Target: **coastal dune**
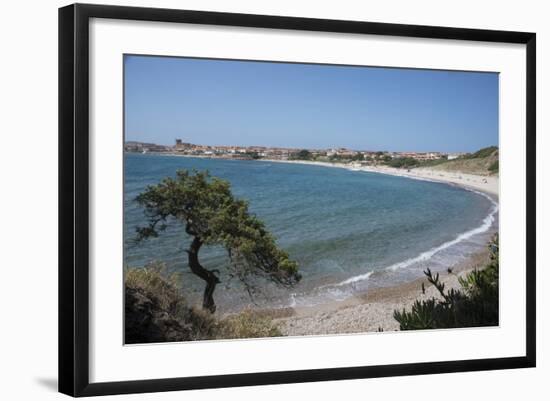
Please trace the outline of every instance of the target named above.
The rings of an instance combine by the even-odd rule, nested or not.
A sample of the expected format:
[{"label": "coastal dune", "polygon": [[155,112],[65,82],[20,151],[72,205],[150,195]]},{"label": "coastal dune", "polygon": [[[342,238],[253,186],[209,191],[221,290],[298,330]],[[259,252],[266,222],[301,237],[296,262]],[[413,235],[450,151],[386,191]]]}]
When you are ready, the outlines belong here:
[{"label": "coastal dune", "polygon": [[352,164],[346,164],[298,160],[268,160],[271,162],[276,162],[300,164],[317,165],[327,167],[343,168],[355,171],[361,171],[385,174],[404,177],[440,182],[464,187],[468,189],[475,189],[497,197],[499,194],[499,176],[491,175],[484,176],[458,172],[433,169],[425,167],[410,169],[402,169],[385,166],[355,166]]},{"label": "coastal dune", "polygon": [[442,182],[462,186],[466,188],[478,190],[498,197],[499,193],[499,180],[498,176],[484,176],[457,172],[445,171],[427,168],[418,168],[402,171],[398,169],[387,167],[375,167],[364,171],[370,171],[421,179]]}]

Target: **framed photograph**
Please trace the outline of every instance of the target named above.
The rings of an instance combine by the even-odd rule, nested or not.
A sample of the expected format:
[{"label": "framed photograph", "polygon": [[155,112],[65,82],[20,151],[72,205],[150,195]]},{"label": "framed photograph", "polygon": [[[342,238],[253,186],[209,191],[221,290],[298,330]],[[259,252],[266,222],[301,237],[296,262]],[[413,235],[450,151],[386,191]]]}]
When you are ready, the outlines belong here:
[{"label": "framed photograph", "polygon": [[74,396],[83,396],[534,367],[535,363],[535,33],[256,15],[78,4],[59,9],[59,391]]}]

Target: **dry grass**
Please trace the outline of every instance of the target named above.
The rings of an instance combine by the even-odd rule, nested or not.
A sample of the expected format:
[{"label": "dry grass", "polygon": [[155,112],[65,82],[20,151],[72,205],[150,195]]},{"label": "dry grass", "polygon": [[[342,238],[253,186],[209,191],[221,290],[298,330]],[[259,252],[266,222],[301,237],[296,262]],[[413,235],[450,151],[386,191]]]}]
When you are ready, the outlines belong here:
[{"label": "dry grass", "polygon": [[263,317],[251,310],[246,310],[238,314],[227,317],[219,322],[220,338],[231,338],[235,339],[240,338],[256,338],[282,336],[280,329],[269,318]]},{"label": "dry grass", "polygon": [[160,263],[153,263],[141,268],[125,268],[125,285],[130,288],[141,289],[151,300],[155,300],[162,309],[172,318],[179,321],[181,325],[191,329],[191,340],[236,339],[281,336],[281,332],[271,319],[278,313],[260,313],[249,310],[218,320],[215,316],[204,310],[189,306],[182,292],[180,275],[167,272],[164,265]]},{"label": "dry grass", "polygon": [[[498,150],[493,152],[493,153],[486,157],[476,158],[468,158],[451,160],[447,162],[429,167],[434,170],[439,170],[457,172],[468,174],[487,175],[495,174],[494,168],[490,169],[498,160]],[[497,168],[496,172],[498,172]]]},{"label": "dry grass", "polygon": [[142,268],[126,268],[124,276],[125,280],[125,286],[133,288],[140,288],[157,299],[161,308],[172,313],[178,313],[187,307],[187,303],[181,292],[181,276],[175,273],[168,273],[163,263],[153,262]]}]

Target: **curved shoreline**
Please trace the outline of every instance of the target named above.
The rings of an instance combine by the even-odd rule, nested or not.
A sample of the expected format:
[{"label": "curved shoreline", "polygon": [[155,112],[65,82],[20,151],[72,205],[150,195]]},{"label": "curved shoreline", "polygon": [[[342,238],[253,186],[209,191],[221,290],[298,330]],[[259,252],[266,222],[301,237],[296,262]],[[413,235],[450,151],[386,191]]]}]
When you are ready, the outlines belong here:
[{"label": "curved shoreline", "polygon": [[[350,164],[300,160],[261,159],[248,161],[255,162],[290,164],[296,164],[332,168],[338,168],[356,172],[364,172],[387,175],[455,186],[467,191],[476,193],[490,201],[493,206],[487,216],[482,220],[481,224],[457,235],[456,238],[422,252],[417,255],[387,267],[383,269],[395,271],[432,258],[434,255],[475,235],[484,233],[490,230],[499,211],[499,185],[498,176],[483,176],[456,172],[454,173],[426,168],[419,168],[407,170],[384,166],[354,166]],[[346,279],[339,283],[329,284],[321,287],[336,287],[353,284],[359,281],[368,280],[375,271],[369,271]],[[216,159],[208,156],[174,155],[182,157]],[[233,161],[236,159],[223,159]]]},{"label": "curved shoreline", "polygon": [[292,164],[298,164],[346,169],[352,171],[376,173],[421,180],[425,181],[443,183],[450,185],[458,186],[468,190],[475,190],[480,191],[488,195],[492,198],[495,197],[498,201],[499,195],[499,181],[497,176],[483,176],[465,173],[441,171],[424,167],[407,170],[383,166],[353,166],[347,164],[300,160],[289,160],[261,159],[260,162],[272,162]]},{"label": "curved shoreline", "polygon": [[[427,261],[436,254],[450,247],[470,238],[475,235],[484,233],[490,230],[494,223],[495,217],[499,211],[498,178],[493,176],[489,177],[476,176],[469,174],[468,177],[474,177],[482,181],[475,181],[471,178],[467,178],[465,174],[459,173],[453,175],[459,175],[454,179],[450,179],[453,174],[423,168],[424,174],[414,173],[415,169],[406,172],[399,169],[388,167],[353,167],[348,165],[324,162],[296,160],[274,160],[268,159],[264,161],[292,164],[297,164],[317,166],[332,168],[342,168],[351,171],[376,173],[418,180],[457,186],[467,191],[474,192],[490,201],[493,205],[487,216],[482,220],[480,225],[474,227],[467,231],[460,233],[453,239],[442,244],[422,252],[415,256],[386,267],[384,270],[389,270],[396,271],[402,268],[408,267],[416,263]],[[374,272],[374,270],[354,276],[350,277],[338,283],[322,286],[325,287],[338,287],[356,283],[364,280],[368,280]],[[491,183],[486,179],[490,178],[497,181]],[[469,179],[468,183],[459,181]],[[472,183],[477,183],[477,185],[472,185]],[[432,176],[436,173],[436,177]]]},{"label": "curved shoreline", "polygon": [[[495,220],[495,216],[498,212],[498,206],[495,202],[491,200],[494,205],[490,213],[483,220],[481,225],[462,233],[459,233],[456,238],[422,252],[415,256],[385,267],[380,270],[373,270],[350,277],[340,282],[322,285],[316,288],[317,290],[328,289],[335,289],[341,287],[349,287],[353,290],[346,296],[339,299],[327,299],[325,302],[300,304],[296,302],[296,293],[291,298],[293,302],[287,307],[306,310],[325,307],[332,304],[345,304],[348,300],[369,295],[372,291],[383,293],[384,291],[403,287],[407,287],[411,283],[419,280],[423,277],[418,277],[405,280],[398,280],[391,284],[371,283],[371,277],[374,274],[382,274],[389,271],[394,272],[424,263],[434,271],[444,275],[447,268],[454,272],[471,271],[473,266],[477,266],[475,261],[482,255],[487,258],[489,254],[487,249],[479,249],[469,256],[465,256],[463,260],[456,260],[451,262],[442,269],[429,264],[430,259],[437,254],[462,242],[476,235],[485,234],[489,232],[493,227]],[[366,281],[367,289],[357,289],[357,284],[364,285]],[[486,235],[492,235],[499,230],[497,229]]]},{"label": "curved shoreline", "polygon": [[[416,300],[425,300],[433,297],[440,299],[437,290],[427,282],[425,278],[421,277],[412,281],[388,287],[373,288],[365,292],[360,293],[341,301],[334,301],[312,306],[305,306],[289,308],[283,311],[265,310],[261,312],[273,318],[285,336],[330,335],[375,332],[382,330],[386,332],[399,330],[399,324],[393,317],[394,310],[410,309]],[[447,290],[460,288],[459,278],[464,276],[476,268],[484,266],[489,260],[489,249],[476,253],[469,259],[454,268],[452,273],[440,272],[441,280]],[[424,283],[425,293],[421,292]]]},{"label": "curved shoreline", "polygon": [[[406,171],[402,169],[384,166],[354,166],[347,164],[300,160],[291,160],[269,159],[264,159],[255,160],[246,160],[253,162],[271,162],[291,164],[299,164],[335,168],[340,168],[352,171],[359,171],[383,174],[427,181],[445,183],[451,185],[456,185],[466,189],[471,189],[480,191],[492,197],[499,198],[499,181],[498,176],[484,176],[467,173],[442,171],[425,167],[416,168]],[[241,159],[222,159],[208,156],[175,154],[171,153],[149,153],[149,155],[168,156],[203,159],[217,159],[227,161],[244,161]]]},{"label": "curved shoreline", "polygon": [[[288,316],[275,319],[286,336],[321,335],[382,331],[392,331],[399,330],[399,326],[393,317],[393,310],[409,309],[416,300],[439,296],[437,291],[427,284],[424,295],[420,287],[427,282],[421,277],[414,280],[386,287],[373,288],[350,296],[342,301],[333,300],[312,306],[294,306],[289,308]],[[438,252],[473,236],[491,230],[499,210],[499,188],[498,177],[446,172],[424,168],[407,171],[386,167],[355,167],[347,165],[320,162],[300,161],[262,160],[268,162],[273,162],[310,165],[376,173],[445,184],[460,187],[465,190],[477,193],[491,202],[493,206],[480,225],[460,234],[454,239],[420,254],[414,258],[398,263],[394,271],[406,262],[408,267],[417,259],[419,261],[428,260]],[[441,272],[441,279],[448,289],[460,287],[458,278],[485,264],[488,259],[489,251],[485,249],[476,253],[457,265],[452,266],[453,273]],[[345,280],[334,285],[347,284],[370,278],[372,271]]]},{"label": "curved shoreline", "polygon": [[[421,284],[426,282],[425,278],[417,276],[386,286],[357,287],[344,298],[336,299],[328,298],[318,303],[307,305],[296,305],[274,309],[267,307],[255,308],[258,313],[270,316],[277,321],[285,335],[315,335],[352,333],[376,331],[380,328],[386,331],[399,329],[397,323],[393,318],[393,311],[397,309],[410,308],[414,301],[429,296],[438,295],[426,284],[426,294],[422,294]],[[263,159],[258,162],[295,164],[344,169],[351,171],[384,174],[460,187],[464,190],[474,192],[490,201],[494,207],[479,225],[463,233],[459,233],[454,239],[396,264],[395,271],[400,267],[406,267],[418,262],[428,261],[437,253],[472,236],[485,233],[494,228],[499,229],[491,219],[498,214],[498,176],[480,176],[427,169],[414,169],[409,171],[386,167],[357,166],[323,162]],[[479,250],[449,264],[453,273],[440,272],[442,281],[446,284],[446,288],[459,288],[458,277],[477,267],[484,266],[488,253],[487,249]],[[328,288],[340,284],[353,285],[357,280],[369,279],[373,271],[345,279],[342,283],[327,284]],[[195,156],[182,156],[192,158]]]}]

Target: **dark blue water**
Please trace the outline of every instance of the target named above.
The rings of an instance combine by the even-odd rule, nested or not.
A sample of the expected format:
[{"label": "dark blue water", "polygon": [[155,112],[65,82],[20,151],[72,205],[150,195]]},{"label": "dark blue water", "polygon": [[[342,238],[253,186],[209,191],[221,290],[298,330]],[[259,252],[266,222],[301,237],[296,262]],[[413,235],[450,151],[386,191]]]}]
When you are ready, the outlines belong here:
[{"label": "dark blue water", "polygon": [[[174,176],[177,169],[209,170],[211,174],[228,180],[236,196],[249,200],[251,211],[264,221],[279,243],[299,264],[304,280],[290,292],[267,285],[264,296],[255,300],[259,305],[278,306],[319,303],[346,297],[374,286],[388,285],[418,277],[425,267],[442,270],[459,262],[484,246],[494,226],[495,205],[484,195],[444,184],[373,173],[350,171],[346,169],[272,162],[191,158],[174,156],[125,154],[125,263],[129,266],[142,266],[151,261],[163,261],[170,270],[183,272],[185,294],[193,303],[199,299],[204,283],[188,272],[185,250],[190,242],[181,225],[173,225],[157,239],[148,240],[137,246],[130,245],[136,226],[145,223],[144,213],[133,199],[148,185],[156,183],[166,176]],[[251,302],[237,283],[231,283],[231,289],[220,286],[216,293],[218,304],[227,310],[238,308]],[[205,267],[222,270],[228,261],[223,249],[202,247],[200,260]]]}]

